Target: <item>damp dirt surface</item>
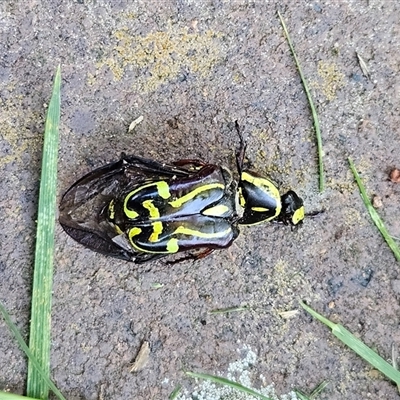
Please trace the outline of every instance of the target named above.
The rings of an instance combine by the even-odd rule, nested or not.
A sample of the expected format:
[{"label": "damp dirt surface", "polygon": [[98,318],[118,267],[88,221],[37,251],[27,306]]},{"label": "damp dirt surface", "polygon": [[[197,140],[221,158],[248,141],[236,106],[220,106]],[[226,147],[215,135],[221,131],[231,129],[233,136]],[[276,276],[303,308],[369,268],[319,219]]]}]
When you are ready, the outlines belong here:
[{"label": "damp dirt surface", "polygon": [[[333,321],[343,325],[390,362],[392,343],[400,347],[400,266],[368,216],[349,168],[347,157],[351,157],[391,234],[400,238],[400,184],[389,181],[390,170],[400,166],[399,140],[400,58],[400,5],[395,1],[255,1],[68,1],[4,1],[0,3],[0,147],[1,161],[0,202],[2,214],[0,249],[0,299],[28,341],[36,215],[45,114],[57,65],[61,63],[62,81],[58,198],[82,175],[126,152],[165,162],[192,157],[235,169],[234,153],[239,141],[233,125],[237,119],[248,142],[247,158],[253,169],[275,180],[283,192],[292,188],[303,198],[307,212],[323,211],[295,230],[272,223],[243,228],[234,245],[195,262],[187,261],[171,266],[160,260],[139,266],[91,252],[69,238],[57,222],[53,293],[51,356],[51,377],[67,399],[165,399],[180,384],[184,399],[218,399],[219,394],[200,394],[199,382],[185,375],[184,370],[227,376],[231,364],[253,354],[257,355],[242,366],[255,390],[273,384],[279,397],[296,388],[308,393],[325,379],[330,382],[318,399],[399,399],[396,386],[333,337],[329,330],[302,310],[298,303],[301,299]],[[24,394],[28,362],[1,318],[0,323],[0,390]],[[278,7],[284,17],[317,108],[322,131],[326,188],[319,193],[316,141],[309,106],[277,14]],[[144,341],[149,342],[149,360],[139,372],[129,372]],[[215,314],[211,311],[242,306],[242,311]],[[144,120],[128,133],[129,124],[141,115]],[[291,317],[282,312],[297,310]]]}]

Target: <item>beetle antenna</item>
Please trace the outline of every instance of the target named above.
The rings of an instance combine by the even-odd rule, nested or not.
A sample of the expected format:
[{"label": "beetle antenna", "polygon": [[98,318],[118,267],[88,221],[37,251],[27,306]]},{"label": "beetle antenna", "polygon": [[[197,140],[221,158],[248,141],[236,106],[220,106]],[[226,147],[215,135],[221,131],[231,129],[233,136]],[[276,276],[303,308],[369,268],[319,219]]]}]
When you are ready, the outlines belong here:
[{"label": "beetle antenna", "polygon": [[244,158],[247,146],[247,141],[244,140],[244,139],[237,120],[235,122],[235,128],[237,132],[239,137],[240,143],[239,147],[236,152],[236,159],[238,171],[240,176],[241,176],[243,168]]},{"label": "beetle antenna", "polygon": [[309,218],[315,218],[319,216],[325,212],[325,209],[323,209],[321,210],[308,213],[305,213],[305,216]]}]

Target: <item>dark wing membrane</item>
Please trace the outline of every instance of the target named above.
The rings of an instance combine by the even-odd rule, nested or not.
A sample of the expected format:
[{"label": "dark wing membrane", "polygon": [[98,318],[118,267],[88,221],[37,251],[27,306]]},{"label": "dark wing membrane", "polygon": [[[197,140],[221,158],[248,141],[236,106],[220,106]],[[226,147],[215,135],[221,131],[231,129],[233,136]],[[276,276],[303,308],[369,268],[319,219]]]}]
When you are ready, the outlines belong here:
[{"label": "dark wing membrane", "polygon": [[127,169],[138,170],[150,176],[158,176],[162,178],[172,177],[173,176],[182,177],[190,175],[191,173],[189,166],[185,164],[184,166],[180,167],[174,164],[167,164],[147,159],[137,156],[132,156],[122,155],[121,160],[123,162]]},{"label": "dark wing membrane", "polygon": [[59,209],[60,213],[59,220],[65,231],[74,239],[86,247],[98,252],[119,258],[132,261],[137,253],[128,247],[120,245],[113,241],[117,234],[113,225],[106,220],[102,211],[124,188],[154,179],[189,176],[190,172],[186,169],[160,163],[139,157],[123,155],[119,161],[105,165],[87,174],[71,186],[62,198]]},{"label": "dark wing membrane", "polygon": [[[99,230],[94,230],[92,231],[88,229],[80,227],[72,227],[70,223],[64,224],[60,219],[60,224],[68,235],[81,244],[90,249],[103,254],[128,261],[134,261],[136,254],[132,250],[123,248],[112,241],[106,234],[106,233]],[[110,232],[110,236],[116,233]]]}]

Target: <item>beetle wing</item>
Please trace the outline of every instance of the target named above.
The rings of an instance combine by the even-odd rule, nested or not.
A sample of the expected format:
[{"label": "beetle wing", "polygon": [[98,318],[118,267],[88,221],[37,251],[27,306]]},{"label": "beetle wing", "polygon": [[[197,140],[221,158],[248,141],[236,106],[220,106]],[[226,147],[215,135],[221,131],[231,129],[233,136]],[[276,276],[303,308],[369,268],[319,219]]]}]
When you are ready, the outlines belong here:
[{"label": "beetle wing", "polygon": [[[125,166],[129,170],[136,171],[140,171],[150,176],[172,177],[173,176],[181,177],[190,175],[192,173],[188,167],[183,166],[179,166],[179,161],[178,164],[167,164],[158,162],[153,160],[147,159],[137,156],[132,155],[128,156],[123,154],[121,160]],[[184,165],[187,165],[186,161]]]},{"label": "beetle wing", "polygon": [[60,210],[59,221],[65,231],[74,239],[86,247],[98,252],[119,258],[132,261],[136,254],[129,246],[124,246],[112,240],[118,235],[114,227],[105,218],[102,211],[109,203],[116,196],[127,186],[136,185],[147,180],[154,178],[154,176],[168,178],[175,176],[180,177],[188,176],[191,172],[173,165],[168,165],[145,159],[140,157],[123,155],[120,161],[105,165],[92,171],[80,179],[69,188],[62,198],[59,209]]},{"label": "beetle wing", "polygon": [[[70,236],[75,240],[90,249],[101,253],[110,256],[128,261],[133,261],[135,257],[135,253],[130,249],[124,249],[118,244],[113,242],[104,232],[95,229],[93,230],[85,229],[80,225],[77,227],[71,226],[71,223],[66,224],[60,221],[60,223],[65,231]],[[112,232],[110,232],[111,237]]]}]

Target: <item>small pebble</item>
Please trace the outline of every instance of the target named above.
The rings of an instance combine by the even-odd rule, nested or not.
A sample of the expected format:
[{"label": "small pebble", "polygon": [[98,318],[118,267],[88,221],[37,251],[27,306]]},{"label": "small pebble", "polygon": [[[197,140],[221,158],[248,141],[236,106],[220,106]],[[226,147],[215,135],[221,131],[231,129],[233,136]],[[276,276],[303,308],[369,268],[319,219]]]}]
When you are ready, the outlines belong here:
[{"label": "small pebble", "polygon": [[383,205],[381,197],[377,195],[374,195],[372,198],[372,204],[375,209],[381,208]]},{"label": "small pebble", "polygon": [[394,183],[400,183],[400,170],[396,168],[395,168],[390,172],[389,176],[390,180]]}]

